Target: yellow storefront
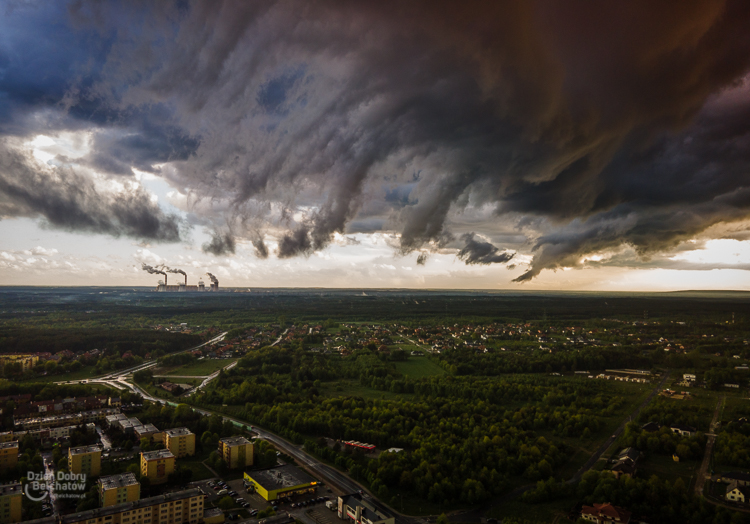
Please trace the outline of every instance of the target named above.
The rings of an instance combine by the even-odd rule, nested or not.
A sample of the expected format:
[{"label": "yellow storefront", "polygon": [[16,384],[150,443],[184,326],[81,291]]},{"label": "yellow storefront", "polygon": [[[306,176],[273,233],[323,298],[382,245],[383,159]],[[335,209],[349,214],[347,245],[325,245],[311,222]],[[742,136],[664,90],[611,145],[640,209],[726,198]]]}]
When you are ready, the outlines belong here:
[{"label": "yellow storefront", "polygon": [[305,472],[291,465],[284,465],[265,469],[245,472],[244,477],[246,484],[253,486],[259,495],[268,501],[287,498],[298,494],[315,493],[318,482]]}]

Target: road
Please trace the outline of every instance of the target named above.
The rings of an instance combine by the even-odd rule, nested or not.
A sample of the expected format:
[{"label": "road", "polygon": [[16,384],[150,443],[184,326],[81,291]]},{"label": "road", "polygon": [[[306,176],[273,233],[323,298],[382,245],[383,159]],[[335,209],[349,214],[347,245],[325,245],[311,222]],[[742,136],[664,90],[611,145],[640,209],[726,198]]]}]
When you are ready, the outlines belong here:
[{"label": "road", "polygon": [[570,479],[565,482],[572,484],[580,480],[583,474],[592,468],[595,463],[599,460],[601,456],[617,439],[624,431],[625,427],[631,420],[635,420],[640,412],[664,387],[670,375],[668,370],[662,379],[656,387],[651,392],[647,397],[631,414],[627,419],[624,419],[620,426],[615,430],[614,434],[607,439],[594,453],[579,471]]},{"label": "road", "polygon": [[214,379],[219,376],[220,372],[223,370],[228,370],[232,368],[237,365],[237,361],[234,361],[220,370],[218,370],[207,377],[202,381],[200,385],[181,396],[187,397],[202,389],[207,385]]},{"label": "road", "polygon": [[272,347],[280,343],[283,337],[289,330],[289,328],[287,328],[287,330],[286,328],[277,339],[277,340],[273,342],[270,346]]},{"label": "road", "polygon": [[[398,524],[412,524],[416,521],[410,517],[401,515],[370,495],[364,487],[343,473],[319,461],[305,452],[299,447],[289,442],[277,435],[257,426],[252,426],[252,430],[261,438],[273,444],[276,448],[294,458],[296,462],[326,484],[334,486],[344,493],[353,493],[361,490],[366,497],[380,510],[396,515]],[[127,381],[125,375],[118,378],[118,383],[126,386],[133,391],[141,395],[144,399],[161,404],[177,405],[176,403],[152,396],[136,384]],[[233,422],[237,425],[250,429],[250,425],[245,421],[227,416],[221,413],[191,406],[194,411],[206,416],[214,414],[221,416],[224,421]]]},{"label": "road", "polygon": [[49,503],[52,506],[53,516],[57,516],[59,513],[59,503],[54,489],[55,479],[55,467],[52,456],[52,452],[44,452],[42,456],[44,468],[46,483],[48,487],[49,497]]},{"label": "road", "polygon": [[714,444],[716,436],[715,431],[716,431],[722,406],[725,400],[725,396],[722,396],[718,401],[710,427],[707,436],[708,438],[702,463],[698,473],[695,488],[695,494],[698,496],[702,496],[705,482],[709,475],[709,468]]}]

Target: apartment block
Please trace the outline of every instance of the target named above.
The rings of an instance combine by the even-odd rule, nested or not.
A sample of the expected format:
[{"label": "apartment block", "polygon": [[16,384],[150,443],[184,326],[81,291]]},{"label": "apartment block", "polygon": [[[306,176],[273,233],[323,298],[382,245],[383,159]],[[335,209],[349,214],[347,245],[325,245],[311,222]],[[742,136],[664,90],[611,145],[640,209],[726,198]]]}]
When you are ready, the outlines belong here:
[{"label": "apartment block", "polygon": [[140,500],[140,485],[133,473],[113,475],[100,478],[98,482],[100,507],[106,507],[129,502],[134,502]]},{"label": "apartment block", "polygon": [[186,456],[193,456],[195,453],[195,434],[186,428],[182,427],[183,428],[175,428],[164,431],[165,437],[165,446],[175,457],[180,458]]},{"label": "apartment block", "polygon": [[17,465],[19,452],[19,445],[18,441],[0,442],[0,472],[4,472],[11,468],[15,467]]},{"label": "apartment block", "polygon": [[175,466],[175,457],[173,453],[167,449],[141,453],[141,476],[149,479],[152,485],[161,484],[167,482],[169,475],[174,472]]},{"label": "apartment block", "polygon": [[230,469],[239,468],[244,468],[253,465],[254,457],[254,444],[244,437],[239,436],[224,438],[219,440],[218,449],[219,454]]},{"label": "apartment block", "polygon": [[68,468],[71,473],[82,474],[86,474],[88,478],[100,476],[101,468],[101,458],[102,448],[99,446],[84,446],[76,448],[70,448],[68,456]]},{"label": "apartment block", "polygon": [[20,483],[12,483],[0,485],[0,524],[8,524],[20,522],[22,517],[22,505],[23,489]]},{"label": "apartment block", "polygon": [[203,521],[204,509],[204,495],[198,488],[186,490],[96,509],[60,516],[60,524],[198,524]]}]

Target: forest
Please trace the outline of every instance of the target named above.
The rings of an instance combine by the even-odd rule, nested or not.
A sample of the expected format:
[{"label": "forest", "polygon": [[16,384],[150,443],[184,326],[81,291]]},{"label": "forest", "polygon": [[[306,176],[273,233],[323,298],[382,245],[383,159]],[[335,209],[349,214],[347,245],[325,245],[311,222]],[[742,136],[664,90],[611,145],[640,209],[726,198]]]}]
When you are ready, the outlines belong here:
[{"label": "forest", "polygon": [[[225,403],[233,414],[305,444],[306,449],[348,471],[350,475],[367,483],[380,497],[389,500],[395,492],[410,493],[427,501],[476,504],[506,491],[514,482],[532,482],[552,476],[569,461],[568,438],[590,439],[601,433],[609,418],[623,413],[626,403],[616,389],[597,381],[572,381],[551,377],[518,375],[495,378],[448,376],[417,380],[402,377],[367,349],[345,359],[312,356],[303,350],[267,348],[244,356],[234,369],[222,373],[213,386],[193,402],[219,410]],[[362,385],[398,394],[388,399],[337,396],[325,397],[320,392],[327,382],[343,377],[357,378]],[[355,440],[371,443],[382,449],[403,448],[409,452],[381,454],[375,459],[341,447],[340,440]]]}]

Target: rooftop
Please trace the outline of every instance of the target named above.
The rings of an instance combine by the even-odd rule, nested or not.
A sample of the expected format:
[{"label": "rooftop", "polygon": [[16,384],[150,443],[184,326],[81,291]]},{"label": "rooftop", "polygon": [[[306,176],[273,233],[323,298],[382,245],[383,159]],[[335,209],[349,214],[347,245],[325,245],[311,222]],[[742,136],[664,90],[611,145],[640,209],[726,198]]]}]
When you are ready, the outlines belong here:
[{"label": "rooftop", "polygon": [[135,475],[132,473],[127,473],[123,474],[118,474],[99,478],[99,484],[105,489],[111,489],[124,487],[138,484]]},{"label": "rooftop", "polygon": [[292,487],[304,484],[308,484],[316,482],[310,475],[292,465],[283,465],[265,469],[248,472],[248,475],[265,489],[269,491]]},{"label": "rooftop", "polygon": [[354,509],[359,506],[361,508],[361,516],[372,522],[377,522],[382,520],[386,520],[392,517],[392,515],[379,510],[369,503],[369,502],[362,499],[361,495],[357,494],[351,494],[342,496],[344,506],[348,506]]},{"label": "rooftop", "polygon": [[218,516],[224,513],[223,512],[222,510],[218,508],[206,508],[203,515],[204,519],[208,517]]},{"label": "rooftop", "polygon": [[248,444],[252,444],[249,440],[242,436],[235,436],[233,437],[229,437],[220,439],[220,441],[226,445],[230,446],[234,446]]},{"label": "rooftop", "polygon": [[149,507],[159,504],[181,500],[193,497],[199,497],[203,498],[203,493],[196,487],[191,489],[143,499],[137,501],[120,504],[61,516],[61,523],[66,524],[78,522],[116,514],[134,509]]},{"label": "rooftop", "polygon": [[182,428],[176,428],[165,430],[165,434],[171,437],[184,436],[192,434],[192,432],[186,428],[184,427],[180,427]]},{"label": "rooftop", "polygon": [[0,485],[0,496],[4,496],[13,494],[17,493],[20,494],[23,492],[22,487],[20,483],[10,483],[8,484],[4,484]]},{"label": "rooftop", "polygon": [[0,449],[17,448],[18,448],[19,444],[18,441],[10,441],[8,442],[0,443]]},{"label": "rooftop", "polygon": [[102,452],[102,447],[93,445],[91,446],[86,446],[74,448],[69,448],[69,453],[72,455],[92,453],[97,452]]},{"label": "rooftop", "polygon": [[175,458],[172,452],[166,449],[147,452],[141,452],[142,458],[148,461],[153,460],[171,458]]}]

